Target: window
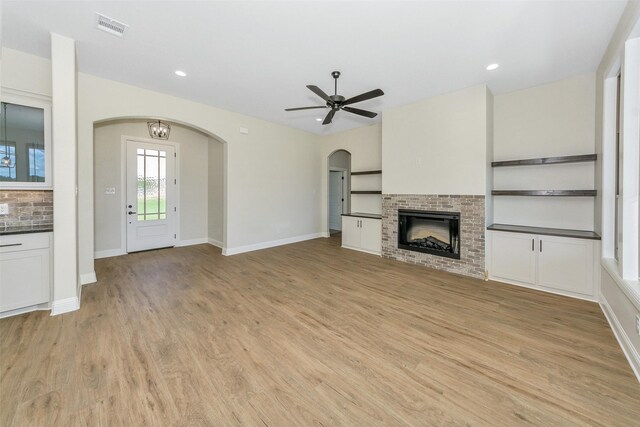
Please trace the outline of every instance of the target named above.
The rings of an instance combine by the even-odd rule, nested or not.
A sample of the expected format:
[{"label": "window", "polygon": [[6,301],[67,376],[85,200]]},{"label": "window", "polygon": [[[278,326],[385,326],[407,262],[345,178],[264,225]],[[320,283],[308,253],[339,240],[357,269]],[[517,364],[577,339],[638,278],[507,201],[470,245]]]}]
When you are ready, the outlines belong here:
[{"label": "window", "polygon": [[622,106],[621,91],[621,73],[619,70],[616,80],[616,110],[615,125],[616,129],[615,138],[615,145],[614,182],[614,213],[613,217],[614,225],[614,237],[613,241],[614,245],[614,259],[619,262],[621,241],[621,219],[620,217],[621,213],[620,204],[622,200],[620,194],[621,172],[621,164],[620,160],[621,154],[621,110]]},{"label": "window", "polygon": [[0,181],[5,182],[16,182],[16,171],[15,167],[16,161],[15,148],[15,143],[3,140],[0,149],[0,159],[1,159],[7,156],[9,157],[11,167],[4,166],[0,166]]},{"label": "window", "polygon": [[34,95],[27,95],[22,92],[2,87],[2,99],[0,103],[1,120],[0,145],[0,159],[9,151],[10,167],[4,167],[0,162],[0,187],[4,189],[40,189],[52,187],[51,170],[51,108],[49,100],[45,97]]},{"label": "window", "polygon": [[28,147],[29,171],[29,181],[34,182],[44,182],[45,176],[45,151],[43,146],[39,146],[35,144],[29,144]]}]

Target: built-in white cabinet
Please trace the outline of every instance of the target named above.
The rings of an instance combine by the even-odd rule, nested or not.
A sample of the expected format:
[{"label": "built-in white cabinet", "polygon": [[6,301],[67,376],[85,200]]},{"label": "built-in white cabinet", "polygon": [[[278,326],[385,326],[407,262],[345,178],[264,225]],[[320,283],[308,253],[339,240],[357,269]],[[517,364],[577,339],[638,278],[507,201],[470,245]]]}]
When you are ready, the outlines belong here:
[{"label": "built-in white cabinet", "polygon": [[361,251],[379,255],[381,254],[381,248],[382,234],[381,219],[375,218],[360,217],[354,216],[342,216],[342,247]]},{"label": "built-in white cabinet", "polygon": [[598,258],[599,240],[497,231],[488,231],[487,266],[491,279],[577,297],[595,300],[597,296],[595,262]]},{"label": "built-in white cabinet", "polygon": [[0,237],[0,317],[7,316],[24,309],[46,308],[50,301],[51,289],[51,232],[40,233],[9,235]]}]

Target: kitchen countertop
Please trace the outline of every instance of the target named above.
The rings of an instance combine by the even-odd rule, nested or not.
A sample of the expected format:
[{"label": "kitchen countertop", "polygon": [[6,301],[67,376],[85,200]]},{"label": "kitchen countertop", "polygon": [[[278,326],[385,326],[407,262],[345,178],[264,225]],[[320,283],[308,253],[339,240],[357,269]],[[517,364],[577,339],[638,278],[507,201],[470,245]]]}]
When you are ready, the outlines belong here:
[{"label": "kitchen countertop", "polygon": [[358,212],[353,212],[355,213],[343,213],[342,216],[360,217],[363,218],[381,219],[382,218],[381,214],[362,213]]},{"label": "kitchen countertop", "polygon": [[53,225],[45,225],[43,226],[20,226],[8,227],[0,228],[0,236],[3,236],[19,234],[27,234],[34,233],[53,232]]}]

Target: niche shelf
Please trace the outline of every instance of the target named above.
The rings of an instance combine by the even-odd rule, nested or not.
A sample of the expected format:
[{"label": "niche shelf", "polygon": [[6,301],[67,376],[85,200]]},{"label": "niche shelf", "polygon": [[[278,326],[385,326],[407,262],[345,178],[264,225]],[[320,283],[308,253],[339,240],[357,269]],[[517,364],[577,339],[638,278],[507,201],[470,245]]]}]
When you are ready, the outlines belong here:
[{"label": "niche shelf", "polygon": [[380,195],[383,193],[379,190],[357,190],[355,191],[351,191],[351,194],[376,194]]},{"label": "niche shelf", "polygon": [[597,190],[493,190],[491,195],[498,196],[538,196],[583,197],[595,197],[597,194]]},{"label": "niche shelf", "polygon": [[382,174],[382,170],[370,170],[368,171],[362,171],[352,172],[351,174],[352,176],[361,175],[367,175]]},{"label": "niche shelf", "polygon": [[597,154],[587,154],[585,155],[579,155],[563,156],[527,159],[522,159],[491,162],[492,167],[516,166],[539,165],[557,164],[570,163],[589,162],[597,160]]}]

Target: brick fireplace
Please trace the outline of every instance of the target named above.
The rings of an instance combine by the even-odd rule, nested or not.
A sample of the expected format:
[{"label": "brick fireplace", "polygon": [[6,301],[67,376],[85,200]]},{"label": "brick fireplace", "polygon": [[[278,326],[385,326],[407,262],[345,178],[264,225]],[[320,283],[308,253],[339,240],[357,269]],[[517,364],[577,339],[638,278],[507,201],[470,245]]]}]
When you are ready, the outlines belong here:
[{"label": "brick fireplace", "polygon": [[[428,267],[478,278],[483,278],[485,269],[485,197],[481,195],[448,195],[384,194],[382,200],[382,257],[426,266]],[[460,234],[459,239],[460,259],[446,257],[404,249],[398,247],[398,210],[409,210],[439,212],[460,212]]]}]

